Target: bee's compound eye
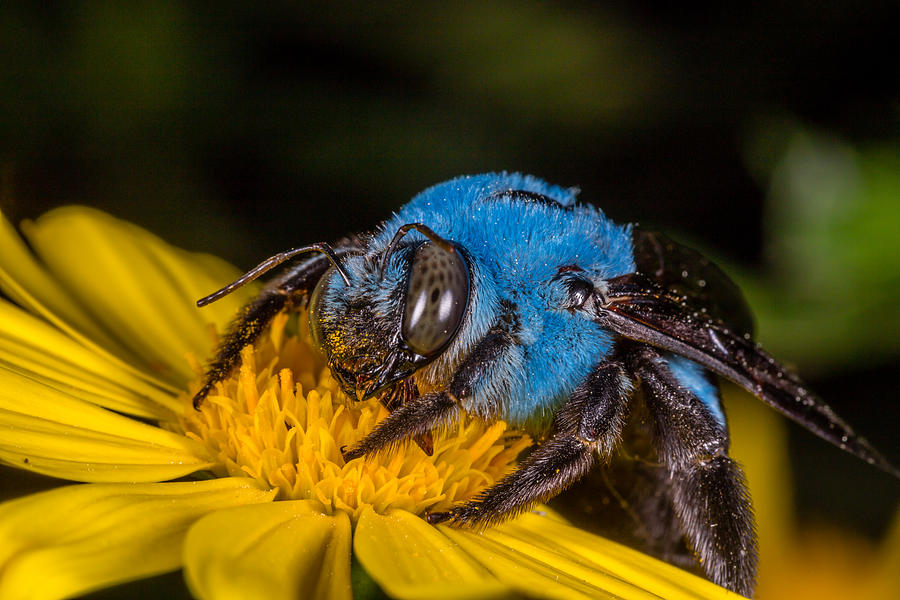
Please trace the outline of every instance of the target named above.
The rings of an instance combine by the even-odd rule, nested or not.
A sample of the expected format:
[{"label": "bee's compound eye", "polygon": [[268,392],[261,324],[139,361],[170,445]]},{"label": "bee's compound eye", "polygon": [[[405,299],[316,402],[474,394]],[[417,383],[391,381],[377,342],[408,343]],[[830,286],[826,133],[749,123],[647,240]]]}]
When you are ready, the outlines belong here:
[{"label": "bee's compound eye", "polygon": [[308,305],[309,309],[308,313],[310,332],[314,345],[321,350],[325,350],[323,344],[322,323],[321,319],[322,315],[321,306],[322,298],[325,288],[327,288],[329,280],[336,270],[332,266],[319,280],[314,289],[310,297]]},{"label": "bee's compound eye", "polygon": [[401,332],[410,349],[423,356],[432,356],[442,349],[455,335],[462,321],[469,295],[469,275],[465,261],[459,251],[451,252],[431,242],[425,242],[416,251],[412,261]]}]

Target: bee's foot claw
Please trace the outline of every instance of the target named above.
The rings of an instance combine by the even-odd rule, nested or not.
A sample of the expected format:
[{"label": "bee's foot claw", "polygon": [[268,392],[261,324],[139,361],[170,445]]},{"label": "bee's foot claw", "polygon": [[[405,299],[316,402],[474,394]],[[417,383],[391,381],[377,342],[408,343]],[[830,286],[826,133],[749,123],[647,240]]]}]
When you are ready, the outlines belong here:
[{"label": "bee's foot claw", "polygon": [[425,515],[425,520],[430,524],[434,525],[445,522],[450,521],[453,517],[453,513],[450,511],[441,512],[429,513]]}]

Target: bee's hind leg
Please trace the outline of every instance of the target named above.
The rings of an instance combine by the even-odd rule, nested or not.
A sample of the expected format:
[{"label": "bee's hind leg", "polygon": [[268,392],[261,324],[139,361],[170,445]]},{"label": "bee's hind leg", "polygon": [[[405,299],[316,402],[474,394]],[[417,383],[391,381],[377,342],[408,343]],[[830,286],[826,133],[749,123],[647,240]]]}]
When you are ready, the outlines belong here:
[{"label": "bee's hind leg", "polygon": [[498,522],[526,510],[535,503],[548,500],[585,475],[594,463],[596,455],[608,456],[619,440],[624,423],[628,397],[633,387],[621,364],[614,362],[604,362],[598,366],[584,382],[577,387],[557,414],[553,435],[526,458],[516,470],[472,500],[443,513],[429,514],[429,522],[436,523],[449,520],[458,525],[478,525]]},{"label": "bee's hind leg", "polygon": [[651,418],[658,455],[669,473],[668,484],[673,506],[682,531],[708,577],[714,582],[747,597],[753,594],[757,562],[755,526],[748,492],[740,466],[728,456],[728,434],[726,429],[691,390],[678,382],[657,350],[645,345],[636,345],[624,354],[629,370],[639,378],[644,389],[644,399]]}]

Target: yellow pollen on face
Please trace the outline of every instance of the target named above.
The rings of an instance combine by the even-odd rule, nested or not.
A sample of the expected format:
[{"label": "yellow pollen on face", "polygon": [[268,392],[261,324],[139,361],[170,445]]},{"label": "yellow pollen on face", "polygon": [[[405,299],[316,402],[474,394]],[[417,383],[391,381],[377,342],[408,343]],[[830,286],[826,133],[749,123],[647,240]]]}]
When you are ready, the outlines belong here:
[{"label": "yellow pollen on face", "polygon": [[445,431],[434,433],[434,453],[428,457],[416,443],[404,443],[371,456],[344,462],[341,447],[351,448],[389,413],[374,399],[363,402],[350,401],[342,392],[322,360],[310,346],[304,315],[292,320],[289,313],[281,313],[255,345],[243,349],[241,368],[213,389],[198,412],[193,409],[190,394],[184,394],[185,411],[180,424],[184,434],[202,443],[216,464],[215,476],[249,476],[278,491],[278,500],[307,499],[317,500],[326,512],[341,510],[356,518],[364,506],[371,506],[380,514],[396,507],[417,514],[448,509],[454,504],[472,497],[510,471],[518,454],[532,443],[529,437],[507,432],[505,422],[487,424],[475,419],[463,419]]}]

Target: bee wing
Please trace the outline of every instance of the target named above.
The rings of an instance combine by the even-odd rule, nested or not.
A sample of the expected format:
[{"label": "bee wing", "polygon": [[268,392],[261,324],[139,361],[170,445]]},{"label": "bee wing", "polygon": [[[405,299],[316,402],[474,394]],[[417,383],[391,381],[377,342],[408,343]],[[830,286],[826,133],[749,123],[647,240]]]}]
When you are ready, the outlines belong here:
[{"label": "bee wing", "polygon": [[714,263],[694,249],[682,245],[660,232],[645,230],[636,227],[631,231],[637,272],[652,280],[665,289],[688,298],[713,318],[718,319],[727,324],[729,328],[740,333],[754,334],[754,320],[752,312],[739,287]]},{"label": "bee wing", "polygon": [[684,296],[675,294],[641,275],[629,274],[609,280],[606,303],[597,307],[597,319],[599,323],[625,337],[642,342],[679,354],[740,385],[774,408],[829,442],[898,477],[900,472],[863,438],[855,433],[827,404],[807,389],[799,378],[761,349],[748,334],[735,332],[721,320],[696,309]]}]

